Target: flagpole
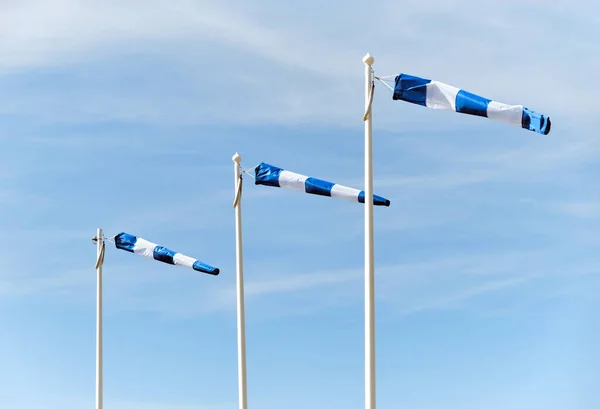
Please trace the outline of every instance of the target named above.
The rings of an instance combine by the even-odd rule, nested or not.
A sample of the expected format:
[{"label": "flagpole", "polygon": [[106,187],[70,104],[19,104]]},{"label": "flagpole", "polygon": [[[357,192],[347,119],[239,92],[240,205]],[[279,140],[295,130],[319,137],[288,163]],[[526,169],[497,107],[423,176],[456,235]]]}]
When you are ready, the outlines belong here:
[{"label": "flagpole", "polygon": [[238,385],[239,409],[247,409],[247,392],[246,369],[246,356],[245,323],[244,291],[243,272],[242,232],[241,216],[242,172],[241,163],[242,158],[237,152],[232,158],[234,165],[234,176],[235,198],[234,202],[236,231],[236,281],[237,303],[237,324],[238,346]]},{"label": "flagpole", "polygon": [[373,180],[372,157],[372,123],[371,96],[373,80],[373,73],[372,66],[374,59],[368,52],[362,60],[365,65],[365,109],[367,113],[365,120],[365,223],[365,409],[376,409],[375,338],[374,272],[374,240],[373,217]]},{"label": "flagpole", "polygon": [[102,352],[103,348],[102,341],[103,337],[102,332],[102,269],[104,254],[104,238],[102,229],[98,228],[95,239],[97,246],[97,260],[96,264],[97,280],[97,293],[96,316],[96,409],[103,409],[103,361]]}]

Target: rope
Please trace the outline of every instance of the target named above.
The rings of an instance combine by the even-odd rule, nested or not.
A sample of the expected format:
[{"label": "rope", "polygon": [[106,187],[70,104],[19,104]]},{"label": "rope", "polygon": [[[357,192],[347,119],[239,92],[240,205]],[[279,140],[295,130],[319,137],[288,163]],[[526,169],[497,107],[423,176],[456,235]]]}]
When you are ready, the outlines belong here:
[{"label": "rope", "polygon": [[252,169],[253,169],[255,168],[251,168],[247,170],[243,170],[242,172],[252,178],[255,179],[255,176],[248,172]]},{"label": "rope", "polygon": [[372,83],[370,92],[368,105],[365,113],[363,117],[363,121],[365,121],[370,117],[371,113],[372,104],[373,100],[374,90],[374,85],[375,87],[374,80]]},{"label": "rope", "polygon": [[98,254],[96,265],[96,269],[97,269],[102,265],[104,261],[105,249],[105,243],[103,240],[102,244],[99,255]]},{"label": "rope", "polygon": [[394,92],[394,88],[387,83],[386,80],[382,80],[382,79],[378,77],[373,77],[393,93]]},{"label": "rope", "polygon": [[241,174],[240,173],[239,180],[239,181],[236,194],[234,200],[233,204],[233,208],[236,208],[238,205],[241,198],[242,193],[242,189],[243,179]]},{"label": "rope", "polygon": [[242,172],[246,174],[254,179],[255,179],[254,175],[251,174],[250,171],[254,171],[259,165],[255,165],[255,166],[249,168],[245,170],[242,170]]}]

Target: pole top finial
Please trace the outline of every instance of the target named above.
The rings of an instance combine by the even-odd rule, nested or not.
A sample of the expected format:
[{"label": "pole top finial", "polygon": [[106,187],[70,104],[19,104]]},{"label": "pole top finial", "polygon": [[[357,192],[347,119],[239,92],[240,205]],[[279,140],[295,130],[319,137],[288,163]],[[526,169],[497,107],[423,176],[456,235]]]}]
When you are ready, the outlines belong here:
[{"label": "pole top finial", "polygon": [[237,152],[233,155],[232,160],[233,161],[237,163],[240,163],[242,159],[240,155]]},{"label": "pole top finial", "polygon": [[371,66],[374,62],[374,58],[371,54],[367,52],[367,53],[363,58],[362,60],[365,65]]}]

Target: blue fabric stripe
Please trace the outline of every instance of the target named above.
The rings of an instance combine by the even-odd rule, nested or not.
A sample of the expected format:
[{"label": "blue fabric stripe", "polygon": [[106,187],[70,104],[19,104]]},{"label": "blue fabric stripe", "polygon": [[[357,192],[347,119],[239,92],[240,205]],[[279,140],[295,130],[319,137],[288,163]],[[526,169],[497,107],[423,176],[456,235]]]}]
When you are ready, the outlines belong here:
[{"label": "blue fabric stripe", "polygon": [[133,253],[134,251],[133,249],[135,244],[137,241],[137,237],[133,235],[123,232],[122,232],[115,236],[115,246],[119,249],[131,252]]},{"label": "blue fabric stripe", "polygon": [[[373,204],[379,206],[385,206],[389,207],[391,202],[389,200],[382,197],[374,194],[373,197]],[[365,193],[366,192],[362,191],[359,193],[358,200],[359,202],[364,204],[365,202]]]},{"label": "blue fabric stripe", "polygon": [[201,262],[200,261],[196,261],[193,265],[193,269],[197,271],[213,275],[219,275],[220,271],[218,268],[209,265]]},{"label": "blue fabric stripe", "polygon": [[424,106],[426,106],[427,87],[425,86],[431,82],[431,80],[405,74],[400,74],[395,79],[395,84],[393,96],[393,100],[402,100]]},{"label": "blue fabric stripe", "polygon": [[279,175],[283,169],[264,163],[260,163],[255,169],[255,185],[263,185],[276,187],[280,187],[279,182]]},{"label": "blue fabric stripe", "polygon": [[305,181],[305,192],[307,193],[320,195],[325,196],[331,196],[331,190],[334,185],[334,183],[314,178],[310,177]]},{"label": "blue fabric stripe", "polygon": [[523,107],[522,120],[522,128],[530,130],[541,134],[546,135],[550,132],[551,127],[551,123],[550,118],[538,113]]},{"label": "blue fabric stripe", "polygon": [[456,112],[484,117],[487,117],[487,108],[491,100],[482,97],[463,90],[460,90],[457,94],[455,102],[456,108]]},{"label": "blue fabric stripe", "polygon": [[153,253],[153,257],[155,260],[170,264],[174,264],[173,258],[176,253],[175,251],[169,250],[169,249],[162,246],[156,246]]}]

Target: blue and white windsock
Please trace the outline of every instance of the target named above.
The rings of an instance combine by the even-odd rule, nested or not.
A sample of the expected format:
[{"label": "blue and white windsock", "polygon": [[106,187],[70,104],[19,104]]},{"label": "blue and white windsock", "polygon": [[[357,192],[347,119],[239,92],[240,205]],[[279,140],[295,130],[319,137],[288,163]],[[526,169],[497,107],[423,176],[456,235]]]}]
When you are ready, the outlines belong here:
[{"label": "blue and white windsock", "polygon": [[[352,188],[326,181],[291,172],[265,163],[262,163],[255,168],[255,184],[276,187],[286,188],[313,194],[343,199],[363,203],[365,202],[365,192]],[[380,196],[373,195],[373,204],[381,206],[390,206],[390,201]]]},{"label": "blue and white windsock", "polygon": [[550,132],[551,126],[550,118],[530,110],[521,105],[509,105],[484,98],[444,83],[402,73],[395,77],[395,84],[393,96],[393,100],[401,100],[435,109],[449,110],[465,114],[480,116],[518,126],[542,134],[546,135]]},{"label": "blue and white windsock", "polygon": [[118,249],[127,251],[160,261],[165,263],[187,267],[197,271],[213,275],[218,275],[220,271],[216,268],[189,257],[130,234],[122,232],[115,236],[115,244]]}]

